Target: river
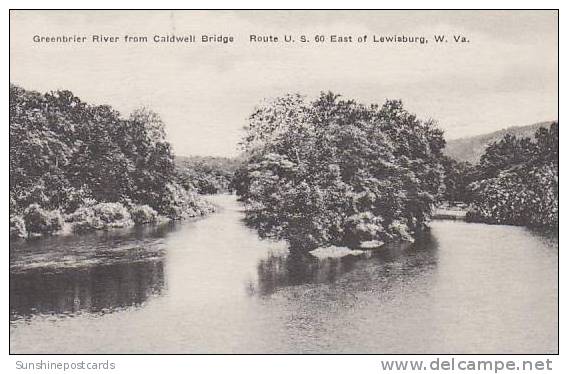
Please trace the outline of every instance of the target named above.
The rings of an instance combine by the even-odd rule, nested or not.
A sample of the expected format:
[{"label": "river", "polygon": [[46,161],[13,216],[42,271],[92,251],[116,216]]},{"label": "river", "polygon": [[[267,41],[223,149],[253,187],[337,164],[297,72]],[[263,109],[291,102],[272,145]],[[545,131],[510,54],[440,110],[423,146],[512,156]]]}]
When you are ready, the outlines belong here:
[{"label": "river", "polygon": [[558,352],[558,239],[520,227],[477,224],[454,221],[433,221],[431,235],[408,247],[390,247],[368,255],[319,260],[289,252],[285,243],[259,239],[255,231],[244,226],[242,209],[233,196],[221,195],[211,197],[221,208],[219,212],[201,220],[75,236],[54,237],[10,244],[10,353],[554,353]]}]

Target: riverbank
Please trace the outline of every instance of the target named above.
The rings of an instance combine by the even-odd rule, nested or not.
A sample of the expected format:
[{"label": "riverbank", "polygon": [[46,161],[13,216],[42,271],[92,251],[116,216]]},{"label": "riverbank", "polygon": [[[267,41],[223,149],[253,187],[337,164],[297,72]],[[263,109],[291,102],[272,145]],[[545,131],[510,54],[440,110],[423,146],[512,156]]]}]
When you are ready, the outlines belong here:
[{"label": "riverbank", "polygon": [[463,221],[466,219],[467,211],[466,209],[456,208],[445,208],[441,207],[434,209],[432,215],[432,219],[442,219],[459,220]]},{"label": "riverbank", "polygon": [[23,242],[10,253],[10,353],[298,353],[554,353],[558,351],[558,282],[558,241],[520,227],[481,224],[446,220],[432,220],[430,234],[410,247],[387,246],[369,255],[319,259],[289,251],[285,242],[259,238],[255,230],[245,226],[242,205],[230,194],[211,198],[220,208],[206,219],[175,221],[159,226],[149,225],[63,237],[53,237]]},{"label": "riverbank", "polygon": [[180,209],[170,216],[159,213],[147,205],[130,205],[126,206],[120,203],[99,203],[81,207],[71,214],[63,214],[58,210],[44,210],[37,204],[33,204],[24,211],[22,215],[10,215],[10,240],[22,240],[53,236],[77,235],[94,231],[120,229],[136,226],[164,224],[168,222],[203,217],[215,211],[216,206],[200,196],[191,200],[192,204]]}]

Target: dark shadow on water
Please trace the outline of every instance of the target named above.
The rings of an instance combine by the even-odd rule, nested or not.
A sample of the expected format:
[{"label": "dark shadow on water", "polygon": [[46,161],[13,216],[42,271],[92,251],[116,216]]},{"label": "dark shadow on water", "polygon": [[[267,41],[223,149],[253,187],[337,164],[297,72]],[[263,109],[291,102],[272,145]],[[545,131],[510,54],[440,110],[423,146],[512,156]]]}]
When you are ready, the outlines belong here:
[{"label": "dark shadow on water", "polygon": [[540,241],[545,244],[545,248],[555,248],[557,251],[559,247],[559,227],[544,227],[542,228],[527,228],[528,231],[536,238]]},{"label": "dark shadow on water", "polygon": [[10,275],[10,320],[16,320],[26,318],[36,314],[63,315],[72,315],[85,312],[92,313],[110,312],[127,307],[140,305],[150,297],[161,294],[164,288],[164,266],[163,261],[148,261],[142,262],[113,264],[82,268],[64,269],[54,272],[48,269],[35,269]]},{"label": "dark shadow on water", "polygon": [[331,258],[319,259],[303,251],[291,249],[288,254],[280,255],[271,254],[258,262],[257,268],[258,284],[249,284],[248,288],[250,295],[268,296],[280,289],[296,285],[325,283],[330,284],[356,269],[364,273],[370,282],[374,280],[387,284],[394,280],[404,282],[424,271],[431,270],[436,267],[438,259],[437,254],[438,243],[431,233],[426,233],[413,244],[394,244],[385,246],[378,250],[368,251],[362,255],[350,255],[339,258]]},{"label": "dark shadow on water", "polygon": [[73,315],[79,313],[106,313],[132,306],[140,305],[152,296],[161,295],[165,286],[164,266],[165,244],[164,237],[177,228],[175,224],[154,225],[79,235],[60,236],[10,243],[10,321],[25,319],[35,315]]},{"label": "dark shadow on water", "polygon": [[32,238],[25,240],[10,240],[10,259],[16,258],[23,253],[54,252],[61,252],[62,250],[75,251],[81,250],[86,248],[90,250],[105,247],[109,248],[116,247],[123,243],[132,242],[136,240],[151,240],[164,237],[176,229],[177,224],[176,221],[157,225],[146,225],[120,229],[103,230],[86,233]]}]

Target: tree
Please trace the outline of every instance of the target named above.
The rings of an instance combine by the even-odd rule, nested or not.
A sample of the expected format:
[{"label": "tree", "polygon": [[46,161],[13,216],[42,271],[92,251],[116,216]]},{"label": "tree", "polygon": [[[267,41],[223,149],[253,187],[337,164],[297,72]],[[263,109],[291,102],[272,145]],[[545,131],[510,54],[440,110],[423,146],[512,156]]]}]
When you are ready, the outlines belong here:
[{"label": "tree", "polygon": [[[181,188],[178,183],[170,144],[166,141],[164,124],[156,113],[144,108],[134,111],[128,119],[108,105],[90,105],[83,102],[69,91],[59,91],[42,94],[10,85],[10,122],[9,126],[10,146],[10,215],[21,216],[29,206],[37,206],[37,212],[57,210],[69,215],[82,207],[96,203],[118,203],[129,206],[146,204],[164,216],[175,212],[175,219],[183,216],[181,209],[195,213],[201,211],[193,192]],[[14,222],[21,222],[14,217]]]},{"label": "tree", "polygon": [[237,171],[237,191],[247,206],[247,220],[260,231],[260,235],[288,239],[293,245],[308,249],[321,245],[342,244],[356,246],[393,240],[411,240],[427,223],[432,205],[442,191],[441,151],[444,145],[443,135],[433,121],[421,121],[404,109],[400,101],[387,101],[382,107],[362,105],[329,92],[310,103],[298,95],[288,95],[265,103],[252,114],[242,148],[248,153],[247,164]]},{"label": "tree", "polygon": [[479,165],[481,176],[485,178],[489,178],[497,176],[500,171],[512,166],[521,164],[527,162],[535,152],[534,144],[530,138],[518,138],[514,135],[506,134],[504,138],[499,141],[489,144],[484,153],[481,157]]},{"label": "tree", "polygon": [[471,202],[471,193],[469,186],[473,181],[477,179],[477,171],[474,165],[468,162],[463,162],[457,161],[449,157],[445,156],[442,159],[442,163],[444,170],[444,187],[443,199],[449,202],[460,202],[467,203]]},{"label": "tree", "polygon": [[535,226],[557,227],[559,215],[558,156],[559,139],[558,134],[558,123],[554,123],[548,128],[541,128],[536,131],[534,138],[518,138],[511,136],[507,136],[502,140],[490,145],[481,159],[478,178],[469,186],[473,202],[472,207],[467,216],[468,220],[490,223]]}]

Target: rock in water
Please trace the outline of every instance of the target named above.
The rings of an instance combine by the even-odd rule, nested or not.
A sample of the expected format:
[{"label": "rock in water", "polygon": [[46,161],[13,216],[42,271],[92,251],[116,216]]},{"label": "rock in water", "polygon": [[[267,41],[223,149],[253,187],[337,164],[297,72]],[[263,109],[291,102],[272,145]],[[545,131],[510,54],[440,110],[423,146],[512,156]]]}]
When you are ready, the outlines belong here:
[{"label": "rock in water", "polygon": [[384,242],[377,240],[372,240],[370,241],[365,241],[360,243],[359,247],[365,249],[373,249],[381,247],[383,244],[384,246]]},{"label": "rock in water", "polygon": [[350,255],[360,255],[366,252],[365,251],[359,250],[352,250],[346,247],[330,246],[328,247],[320,247],[314,250],[310,251],[310,254],[320,259],[327,258],[339,258]]}]

